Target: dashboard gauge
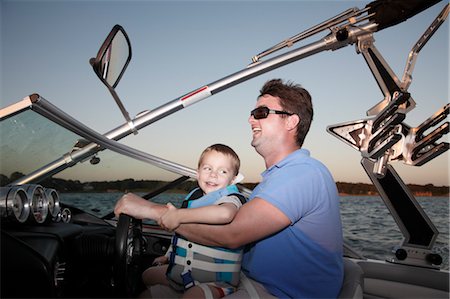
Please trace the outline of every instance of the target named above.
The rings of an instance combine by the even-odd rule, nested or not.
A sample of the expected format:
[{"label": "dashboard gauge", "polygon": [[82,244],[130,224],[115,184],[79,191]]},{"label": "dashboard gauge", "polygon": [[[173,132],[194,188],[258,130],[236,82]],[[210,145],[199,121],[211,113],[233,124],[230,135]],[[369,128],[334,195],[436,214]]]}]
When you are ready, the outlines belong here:
[{"label": "dashboard gauge", "polygon": [[31,201],[31,212],[33,215],[34,220],[38,223],[42,223],[45,221],[48,214],[48,200],[45,194],[44,188],[39,185],[27,185],[27,194]]},{"label": "dashboard gauge", "polygon": [[71,211],[67,208],[64,208],[61,212],[61,221],[65,223],[69,223],[71,221],[72,215]]},{"label": "dashboard gauge", "polygon": [[13,186],[11,187],[1,187],[0,192],[0,205],[1,213],[2,217],[13,215],[17,221],[22,223],[26,221],[29,216],[30,212],[30,201],[25,190],[20,186]]},{"label": "dashboard gauge", "polygon": [[56,190],[54,189],[46,188],[45,190],[45,194],[48,200],[48,208],[49,212],[52,217],[52,218],[56,218],[58,215],[60,211],[60,203],[59,196]]}]

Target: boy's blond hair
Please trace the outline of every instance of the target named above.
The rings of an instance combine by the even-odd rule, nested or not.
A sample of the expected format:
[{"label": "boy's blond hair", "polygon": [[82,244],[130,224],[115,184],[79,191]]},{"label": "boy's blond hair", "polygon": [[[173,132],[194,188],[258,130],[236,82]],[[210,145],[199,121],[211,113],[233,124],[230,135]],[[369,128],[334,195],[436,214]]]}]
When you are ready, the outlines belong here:
[{"label": "boy's blond hair", "polygon": [[199,169],[204,157],[208,152],[215,151],[221,153],[230,157],[231,159],[234,175],[238,175],[240,167],[240,160],[238,156],[235,151],[228,146],[227,146],[223,144],[213,144],[205,149],[202,153],[199,159],[198,166]]}]

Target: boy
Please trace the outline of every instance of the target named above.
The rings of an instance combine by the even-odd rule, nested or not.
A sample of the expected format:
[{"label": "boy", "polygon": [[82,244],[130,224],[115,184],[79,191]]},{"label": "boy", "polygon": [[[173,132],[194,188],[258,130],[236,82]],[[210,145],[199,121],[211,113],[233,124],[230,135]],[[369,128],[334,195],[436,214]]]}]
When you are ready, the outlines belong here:
[{"label": "boy", "polygon": [[[240,263],[242,256],[242,249],[233,250],[218,248],[212,248],[190,242],[175,234],[171,247],[166,255],[155,259],[154,266],[147,269],[142,276],[144,283],[148,286],[160,284],[170,286],[178,291],[184,291],[183,297],[195,298],[204,297],[220,298],[235,291],[235,287],[239,282]],[[184,208],[178,209],[169,203],[167,212],[157,221],[165,230],[174,231],[180,224],[189,223],[224,224],[231,222],[240,206],[245,202],[245,198],[239,194],[236,185],[231,185],[239,174],[240,161],[237,155],[230,147],[220,144],[215,144],[203,150],[198,163],[198,183],[199,187],[191,192],[183,203]]]}]

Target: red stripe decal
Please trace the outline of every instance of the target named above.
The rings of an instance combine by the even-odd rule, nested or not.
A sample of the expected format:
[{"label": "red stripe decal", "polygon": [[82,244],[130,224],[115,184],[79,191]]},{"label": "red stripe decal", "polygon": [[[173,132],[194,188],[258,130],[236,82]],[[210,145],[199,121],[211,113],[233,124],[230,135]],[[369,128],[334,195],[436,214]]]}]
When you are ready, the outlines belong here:
[{"label": "red stripe decal", "polygon": [[187,95],[181,98],[180,100],[183,101],[194,95],[199,93],[207,89],[208,87],[209,86],[205,86],[201,88],[195,91],[194,91]]}]

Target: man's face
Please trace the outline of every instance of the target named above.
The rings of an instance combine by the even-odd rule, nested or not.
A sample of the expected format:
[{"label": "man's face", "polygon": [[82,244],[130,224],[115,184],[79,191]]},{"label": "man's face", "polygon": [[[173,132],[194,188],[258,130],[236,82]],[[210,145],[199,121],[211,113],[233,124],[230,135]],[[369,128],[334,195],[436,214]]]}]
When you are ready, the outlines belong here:
[{"label": "man's face", "polygon": [[[251,144],[256,150],[260,154],[264,157],[268,153],[276,149],[280,142],[284,142],[285,134],[284,135],[286,118],[282,115],[269,113],[266,118],[256,119],[251,115],[248,120],[251,126],[252,132],[252,140]],[[266,107],[272,110],[283,111],[278,98],[267,94],[260,97],[257,102],[255,108],[262,107]]]}]

